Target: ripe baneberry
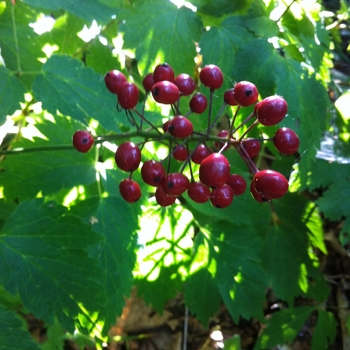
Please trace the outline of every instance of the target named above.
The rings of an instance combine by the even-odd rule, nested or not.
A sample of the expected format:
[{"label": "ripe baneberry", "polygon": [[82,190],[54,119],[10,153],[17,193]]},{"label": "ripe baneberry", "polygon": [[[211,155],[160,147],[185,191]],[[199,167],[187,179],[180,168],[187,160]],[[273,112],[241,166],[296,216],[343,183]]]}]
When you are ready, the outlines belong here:
[{"label": "ripe baneberry", "polygon": [[234,97],[235,101],[241,106],[246,107],[244,106],[249,106],[253,104],[257,101],[258,95],[258,91],[256,87],[253,83],[246,81],[241,81],[235,85],[233,89]]},{"label": "ripe baneberry", "polygon": [[288,128],[284,127],[279,129],[275,133],[273,141],[274,145],[279,152],[286,155],[290,155],[296,153],[298,150],[300,142],[299,139],[298,135],[292,130]]},{"label": "ripe baneberry", "polygon": [[152,88],[152,95],[155,101],[159,103],[166,104],[173,104],[179,100],[180,96],[180,92],[178,88],[174,83],[167,81],[161,81],[155,83]]},{"label": "ripe baneberry", "polygon": [[177,138],[185,138],[189,136],[193,133],[193,125],[191,121],[185,117],[180,115],[178,115],[169,121],[168,128],[168,132],[173,136]]},{"label": "ripe baneberry", "polygon": [[83,130],[79,130],[74,133],[72,141],[74,148],[80,152],[85,153],[89,151],[92,147],[94,143],[94,139],[92,135],[87,131]]},{"label": "ripe baneberry", "polygon": [[230,172],[230,163],[224,155],[217,153],[212,153],[201,162],[199,169],[199,177],[201,182],[209,187],[219,187],[225,184],[229,178]]},{"label": "ripe baneberry", "polygon": [[191,182],[187,190],[188,196],[195,202],[200,203],[204,203],[208,201],[211,193],[210,189],[202,183],[200,182]]},{"label": "ripe baneberry", "polygon": [[258,121],[265,126],[270,126],[275,125],[282,121],[286,114],[288,110],[288,106],[286,102],[283,97],[276,95],[270,96],[257,103],[254,108],[254,113],[257,117]]},{"label": "ripe baneberry", "polygon": [[118,94],[121,86],[123,83],[127,82],[127,78],[126,77],[123,73],[118,70],[112,70],[107,73],[106,74],[104,78],[105,84],[108,90],[114,94]]},{"label": "ripe baneberry", "polygon": [[133,171],[137,169],[140,163],[141,159],[141,152],[138,146],[136,145],[132,142],[128,141],[129,142],[125,142],[118,146],[117,150],[115,154],[115,160],[117,165],[121,170],[128,171]]},{"label": "ripe baneberry", "polygon": [[159,162],[154,160],[149,160],[145,162],[144,162],[141,168],[141,174],[143,181],[147,184],[155,187],[159,186],[163,182],[165,175],[165,171],[163,167],[162,163]]},{"label": "ripe baneberry", "polygon": [[125,109],[131,109],[133,108],[137,105],[139,96],[139,91],[136,85],[130,82],[124,82],[120,87],[118,95],[118,101],[120,106]]},{"label": "ripe baneberry", "polygon": [[199,77],[203,85],[212,89],[218,89],[222,86],[223,82],[223,75],[219,67],[215,65],[211,64],[203,67],[200,72]]},{"label": "ripe baneberry", "polygon": [[289,185],[288,184],[288,180],[280,173],[276,171],[272,170],[263,170],[256,172],[253,178],[253,185],[256,191],[262,196],[268,200],[275,199],[279,198],[283,196],[287,193]]},{"label": "ripe baneberry", "polygon": [[171,66],[167,63],[163,63],[159,65],[154,69],[153,76],[154,82],[167,81],[173,82],[174,80],[174,72]]},{"label": "ripe baneberry", "polygon": [[217,208],[223,208],[227,207],[232,203],[234,195],[233,190],[229,185],[225,184],[224,185],[213,189],[211,193],[210,200],[213,206]]},{"label": "ripe baneberry", "polygon": [[135,181],[131,179],[127,178],[127,179],[122,180],[119,185],[119,189],[120,193],[124,200],[130,203],[136,202],[141,196],[141,190],[139,184]]}]

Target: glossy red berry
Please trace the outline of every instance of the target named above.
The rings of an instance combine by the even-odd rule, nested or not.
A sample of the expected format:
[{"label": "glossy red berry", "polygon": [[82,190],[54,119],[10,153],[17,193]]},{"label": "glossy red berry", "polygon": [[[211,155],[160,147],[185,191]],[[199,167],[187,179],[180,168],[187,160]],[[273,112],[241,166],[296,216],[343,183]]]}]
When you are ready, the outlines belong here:
[{"label": "glossy red berry", "polygon": [[146,92],[150,92],[151,91],[154,84],[155,83],[153,77],[153,73],[148,73],[143,79],[142,83],[144,88],[145,88]]},{"label": "glossy red berry", "polygon": [[241,81],[235,85],[233,89],[234,91],[234,96],[236,103],[244,107],[245,106],[249,106],[253,104],[257,101],[258,97],[258,91],[256,87],[253,83],[246,81]]},{"label": "glossy red berry", "polygon": [[243,194],[245,192],[247,185],[245,180],[241,175],[237,174],[230,174],[230,175],[226,183],[228,185],[233,189],[233,194],[238,196],[239,195]]},{"label": "glossy red berry", "polygon": [[164,207],[169,206],[175,203],[177,196],[173,195],[169,195],[164,192],[161,185],[156,189],[155,196],[156,200],[159,205]]},{"label": "glossy red berry", "polygon": [[121,86],[119,90],[118,97],[118,102],[121,107],[125,109],[131,109],[135,107],[137,105],[139,96],[139,91],[136,85],[130,82],[126,82],[121,85]]},{"label": "glossy red berry", "polygon": [[155,83],[152,88],[152,95],[155,101],[159,103],[166,104],[173,104],[179,100],[180,96],[180,92],[177,86],[173,83],[169,81],[161,81]]},{"label": "glossy red berry", "polygon": [[270,96],[257,103],[254,108],[254,113],[261,124],[266,126],[270,126],[275,125],[282,121],[287,113],[288,109],[287,103],[282,96],[275,95],[274,96]]},{"label": "glossy red berry", "polygon": [[175,159],[179,161],[185,161],[188,157],[189,156],[187,148],[183,145],[176,145],[173,150],[173,155],[174,159]]},{"label": "glossy red berry", "polygon": [[256,173],[253,178],[253,185],[256,191],[262,196],[268,200],[280,198],[286,194],[288,190],[288,180],[280,173],[276,171],[272,170],[261,170]]},{"label": "glossy red berry", "polygon": [[260,194],[260,192],[259,194],[255,188],[254,183],[252,180],[250,187],[250,192],[253,198],[258,202],[265,202],[269,200],[265,198]]},{"label": "glossy red berry", "polygon": [[177,115],[179,116],[175,116],[172,120],[171,119],[168,125],[168,132],[173,136],[177,138],[185,138],[189,136],[193,133],[193,125],[191,121],[185,117],[180,115]]},{"label": "glossy red berry", "polygon": [[182,73],[175,77],[174,82],[175,84],[179,89],[182,94],[182,95],[186,96],[190,95],[194,92],[196,85],[196,84],[194,80],[190,75],[183,73]]},{"label": "glossy red berry", "polygon": [[279,129],[275,133],[273,141],[274,145],[279,152],[286,155],[290,155],[296,153],[298,150],[300,142],[299,139],[298,135],[292,130],[288,128],[284,127]]},{"label": "glossy red berry", "polygon": [[183,174],[178,172],[176,173],[171,173],[167,174],[167,175],[162,183],[162,187],[164,192],[169,195],[173,195],[177,196],[181,194],[186,191],[189,185],[189,182],[188,178]]},{"label": "glossy red berry", "polygon": [[210,64],[203,67],[200,72],[199,77],[203,85],[212,89],[218,89],[222,86],[223,82],[223,76],[222,72],[218,66]]},{"label": "glossy red berry", "polygon": [[135,181],[131,179],[128,178],[121,181],[119,185],[119,190],[121,195],[124,200],[130,203],[136,202],[136,201],[140,199],[141,195],[141,190],[139,184]]},{"label": "glossy red berry", "polygon": [[[228,143],[224,148],[225,142],[214,141],[214,146],[219,150],[221,150],[222,147],[224,147],[223,151],[224,151],[230,148],[231,145]],[[215,136],[223,138],[227,138],[229,134],[229,131],[227,130],[222,130]]]},{"label": "glossy red berry", "polygon": [[159,186],[163,182],[165,175],[165,171],[163,166],[160,162],[153,160],[149,160],[145,162],[144,162],[141,168],[141,174],[143,181],[147,184],[155,187]]},{"label": "glossy red berry", "polygon": [[209,187],[219,187],[225,184],[229,177],[230,173],[230,163],[224,155],[217,153],[212,153],[201,162],[199,170],[199,177],[201,182]]},{"label": "glossy red berry", "polygon": [[112,70],[107,73],[106,74],[104,78],[105,84],[108,90],[114,94],[118,94],[121,86],[123,83],[127,82],[127,78],[126,77],[123,73],[118,70]]},{"label": "glossy red berry", "polygon": [[169,124],[170,120],[168,120],[163,124],[162,128],[165,133],[168,131]]},{"label": "glossy red berry", "polygon": [[246,151],[250,158],[255,158],[259,153],[261,149],[261,146],[260,141],[248,138],[243,140],[242,141],[242,146]]},{"label": "glossy red berry", "polygon": [[83,130],[79,130],[74,133],[72,141],[74,148],[80,152],[85,153],[89,151],[92,147],[94,143],[94,139],[92,135],[87,131]]},{"label": "glossy red berry", "polygon": [[229,89],[224,92],[224,100],[228,105],[233,106],[237,105],[237,103],[235,99],[235,93],[233,88]]},{"label": "glossy red berry", "polygon": [[225,184],[223,186],[219,187],[213,189],[211,193],[210,200],[213,206],[217,208],[223,208],[227,207],[232,203],[234,196],[232,188],[229,185]]},{"label": "glossy red berry", "polygon": [[195,164],[199,164],[207,157],[212,153],[210,149],[205,145],[203,144],[199,144],[194,151],[191,157],[191,159]]},{"label": "glossy red berry", "polygon": [[141,152],[138,146],[136,145],[132,142],[128,141],[129,142],[125,142],[118,146],[117,150],[115,154],[115,160],[117,165],[121,170],[128,171],[128,172],[133,171],[137,169],[140,163],[141,159]]},{"label": "glossy red berry", "polygon": [[159,65],[154,69],[153,76],[154,82],[167,81],[173,82],[174,80],[174,72],[171,66],[167,63],[163,63]]},{"label": "glossy red berry", "polygon": [[211,192],[209,188],[202,183],[200,182],[191,182],[187,190],[188,195],[194,202],[199,203],[204,203],[208,201],[210,197]]},{"label": "glossy red berry", "polygon": [[204,112],[206,110],[207,106],[207,98],[202,93],[198,92],[192,96],[190,100],[189,105],[190,108],[193,113],[200,114]]}]

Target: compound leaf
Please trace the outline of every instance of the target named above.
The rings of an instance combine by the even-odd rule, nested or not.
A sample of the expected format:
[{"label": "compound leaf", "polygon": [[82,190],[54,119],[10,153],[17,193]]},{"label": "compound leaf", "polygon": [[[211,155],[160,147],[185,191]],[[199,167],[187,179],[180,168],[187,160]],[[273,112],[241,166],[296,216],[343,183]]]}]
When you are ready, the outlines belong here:
[{"label": "compound leaf", "polygon": [[[67,209],[52,202],[44,203],[43,198],[23,202],[19,205],[4,225],[0,233],[0,256],[1,282],[8,291],[13,294],[19,293],[24,307],[33,312],[35,316],[52,325],[55,314],[62,326],[70,331],[74,331],[74,319],[81,311],[81,304],[87,310],[94,311],[104,298],[100,278],[103,272],[96,260],[88,256],[86,249],[100,241],[101,236],[93,232],[90,226],[85,224],[76,216],[68,214]],[[93,300],[90,295],[96,296]]]}]

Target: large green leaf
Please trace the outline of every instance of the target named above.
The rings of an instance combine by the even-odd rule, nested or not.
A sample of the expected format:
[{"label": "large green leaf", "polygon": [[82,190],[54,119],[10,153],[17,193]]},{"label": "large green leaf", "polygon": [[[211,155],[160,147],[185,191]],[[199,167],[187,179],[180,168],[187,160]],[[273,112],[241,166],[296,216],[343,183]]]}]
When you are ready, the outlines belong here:
[{"label": "large green leaf", "polygon": [[13,114],[16,110],[21,108],[20,102],[24,102],[24,95],[26,92],[26,88],[21,81],[17,79],[11,74],[9,70],[2,66],[0,66],[0,101],[6,101],[6,103],[0,103],[0,124],[6,121],[6,116]]},{"label": "large green leaf", "polygon": [[204,14],[212,16],[218,17],[229,14],[229,13],[242,12],[246,11],[249,7],[252,1],[253,0],[240,0],[236,1],[226,0],[192,0],[191,3],[198,7],[198,11]]},{"label": "large green leaf", "polygon": [[58,110],[63,114],[67,115],[85,124],[92,118],[96,119],[105,128],[109,130],[119,131],[119,125],[125,118],[125,113],[116,111],[116,96],[110,93],[107,89],[104,83],[103,76],[94,72],[91,68],[87,68],[80,62],[67,56],[53,56],[47,60],[43,68],[42,73],[37,77],[33,85],[33,91],[37,100],[42,102],[43,108],[54,114]]},{"label": "large green leaf", "polygon": [[[11,294],[19,293],[25,307],[47,323],[52,324],[56,315],[62,326],[70,331],[74,330],[74,319],[82,310],[82,305],[85,310],[95,311],[104,299],[103,289],[100,283],[103,271],[96,260],[88,256],[86,248],[101,241],[101,236],[92,231],[91,226],[83,224],[79,217],[68,214],[67,209],[52,202],[44,203],[43,199],[27,201],[20,204],[5,224],[0,232],[0,256],[1,282]],[[90,295],[94,295],[93,300]]]},{"label": "large green leaf", "polygon": [[337,333],[337,325],[333,314],[325,310],[319,309],[318,312],[318,317],[316,327],[313,333],[312,342],[312,348],[319,350],[325,350],[329,349],[329,345],[333,343]]},{"label": "large green leaf", "polygon": [[196,56],[196,51],[195,42],[199,41],[202,25],[194,13],[186,7],[177,8],[174,4],[163,0],[151,0],[140,6],[136,6],[124,11],[121,15],[126,22],[120,26],[120,30],[124,32],[124,48],[132,49],[136,49],[136,58],[138,61],[138,67],[143,74],[147,74],[153,68],[155,63],[160,63],[167,62],[173,67],[175,74],[186,73],[192,75],[195,67],[194,57]]},{"label": "large green leaf", "polygon": [[[57,192],[63,188],[69,189],[75,186],[82,185],[87,185],[96,181],[95,156],[94,148],[90,153],[84,154],[77,151],[73,149],[61,150],[52,150],[23,153],[8,155],[1,165],[3,170],[0,174],[1,184],[4,188],[4,195],[7,200],[16,198],[21,200],[34,197],[40,192],[45,196]],[[35,149],[35,147],[52,147],[64,145],[70,147],[73,133],[79,128],[80,129],[82,125],[68,119],[56,117],[56,122],[52,122],[47,120],[41,124],[36,124],[37,129],[47,138],[47,140],[37,137],[32,140],[22,138],[20,142],[13,144],[13,146],[25,149]]]},{"label": "large green leaf", "polygon": [[[101,244],[90,250],[91,254],[99,261],[103,269],[103,287],[106,292],[107,297],[102,308],[100,309],[101,315],[106,321],[106,331],[114,324],[116,315],[120,315],[125,303],[125,298],[130,296],[131,289],[133,285],[133,276],[132,272],[135,264],[136,258],[137,237],[136,233],[138,228],[138,218],[134,210],[130,204],[125,203],[122,199],[117,198],[112,194],[107,198],[93,198],[83,201],[75,207],[71,208],[72,213],[78,214],[85,219],[86,222],[93,222],[92,229],[104,238]],[[116,179],[112,177],[108,180],[113,181]]]},{"label": "large green leaf", "polygon": [[40,40],[38,35],[34,33],[33,29],[29,27],[29,24],[35,22],[37,18],[37,12],[19,0],[16,5],[12,5],[11,2],[3,2],[6,6],[5,11],[0,14],[0,39],[1,55],[5,62],[6,68],[18,74],[20,80],[29,88],[30,88],[35,77],[40,72],[42,65],[38,58],[44,58],[45,54],[41,50]]},{"label": "large green leaf", "polygon": [[8,310],[0,304],[0,339],[1,349],[4,350],[25,349],[28,350],[40,350],[36,343],[33,342],[28,331],[24,330],[23,323],[16,315],[14,312]]},{"label": "large green leaf", "polygon": [[[209,318],[213,316],[219,309],[221,300],[219,291],[217,286],[213,277],[207,269],[204,268],[197,271],[193,274],[186,280],[184,297],[186,303],[190,310],[192,314],[196,315],[197,319],[205,326],[208,324]],[[203,307],[204,304],[207,307]]]},{"label": "large green leaf", "polygon": [[265,297],[264,291],[267,284],[267,276],[261,265],[260,251],[262,243],[261,238],[256,230],[250,226],[237,226],[225,221],[221,221],[209,226],[209,231],[208,242],[210,251],[210,255],[216,262],[216,280],[222,298],[235,322],[237,322],[240,316],[248,319],[254,317],[263,320],[263,314],[262,310]]},{"label": "large green leaf", "polygon": [[47,9],[52,10],[56,10],[63,9],[75,15],[88,21],[96,20],[100,22],[106,22],[111,19],[112,15],[114,15],[116,10],[112,8],[105,3],[101,3],[95,0],[57,0],[49,2],[45,0],[21,0],[30,5]]}]

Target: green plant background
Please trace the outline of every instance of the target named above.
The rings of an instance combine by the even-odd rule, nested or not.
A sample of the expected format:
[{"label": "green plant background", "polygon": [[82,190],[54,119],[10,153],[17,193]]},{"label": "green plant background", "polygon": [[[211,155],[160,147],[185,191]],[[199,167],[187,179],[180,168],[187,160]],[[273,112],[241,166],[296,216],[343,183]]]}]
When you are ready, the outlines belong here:
[{"label": "green plant background", "polygon": [[[341,103],[332,105],[327,91],[332,85],[333,49],[339,45],[339,35],[327,27],[335,18],[324,16],[322,3],[250,0],[232,1],[193,0],[196,12],[184,6],[178,7],[166,0],[89,0],[82,3],[75,0],[27,0],[14,2],[0,0],[0,124],[5,136],[0,149],[0,341],[3,349],[49,349],[62,347],[62,337],[75,331],[91,335],[100,347],[134,286],[147,303],[161,313],[167,300],[181,292],[190,311],[205,325],[223,301],[234,321],[254,318],[267,325],[255,345],[255,349],[264,349],[292,341],[311,314],[317,312],[318,317],[312,340],[312,349],[327,349],[335,338],[337,323],[325,305],[330,291],[320,268],[319,254],[328,255],[324,240],[324,220],[342,221],[340,244],[345,247],[349,242],[348,233],[350,223],[349,148],[346,142],[349,134],[348,113]],[[283,95],[289,106],[288,116],[280,123],[295,130],[300,138],[300,158],[282,156],[273,151],[268,166],[290,178],[290,192],[282,199],[273,202],[273,212],[268,204],[255,202],[248,193],[235,199],[229,208],[214,211],[210,204],[198,205],[184,197],[180,204],[161,209],[148,194],[151,190],[144,184],[142,199],[135,205],[126,204],[119,195],[118,184],[126,175],[113,164],[113,145],[104,143],[87,154],[77,153],[71,146],[72,135],[78,129],[89,129],[96,136],[128,133],[131,129],[124,112],[115,109],[116,99],[105,87],[103,77],[110,69],[120,69],[142,89],[142,77],[163,61],[170,63],[176,73],[197,74],[197,64],[218,64],[225,77],[224,86],[215,93],[220,96],[237,81],[248,80],[255,83],[262,98],[275,94]],[[47,344],[36,344],[25,330],[17,313],[26,310],[45,322],[52,335]],[[272,288],[277,298],[290,306],[266,321],[263,311],[267,288]],[[151,120],[160,124],[169,114],[150,101],[146,110]],[[46,16],[55,18],[54,27],[39,36],[31,25]],[[338,136],[330,159],[320,156],[321,144],[326,136]],[[235,170],[248,179],[249,174],[243,163],[232,150],[227,154]],[[90,28],[94,20],[99,33],[84,42],[80,34],[84,27]],[[313,300],[312,306],[292,306],[298,296]],[[346,2],[342,1],[333,14],[347,18]],[[203,129],[207,122],[199,116],[190,116],[196,128]],[[144,159],[154,157],[160,148],[144,151]],[[276,129],[260,127],[259,131],[271,137]],[[213,103],[213,110],[220,109],[221,101],[218,97]],[[344,99],[347,91],[339,89],[335,92]],[[237,117],[243,120],[249,112],[249,108]],[[12,149],[21,151],[5,154]],[[41,151],[30,152],[33,147]]]}]

